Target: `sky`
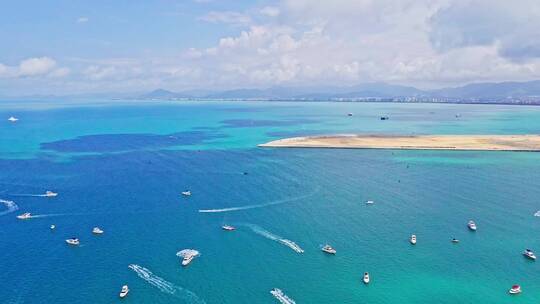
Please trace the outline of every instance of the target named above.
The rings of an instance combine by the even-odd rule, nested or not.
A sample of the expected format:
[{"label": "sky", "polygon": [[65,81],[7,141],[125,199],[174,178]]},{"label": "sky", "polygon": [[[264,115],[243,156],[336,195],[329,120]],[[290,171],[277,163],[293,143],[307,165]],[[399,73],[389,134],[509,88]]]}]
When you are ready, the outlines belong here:
[{"label": "sky", "polygon": [[144,1],[130,0],[69,0],[39,1],[19,0],[0,2],[0,95],[65,94],[144,92],[160,88],[176,91],[197,89],[220,90],[243,88],[264,88],[274,86],[310,86],[333,85],[346,86],[369,82],[383,82],[416,86],[422,88],[435,88],[487,81],[522,81],[540,79],[540,0],[262,0],[148,0]]}]

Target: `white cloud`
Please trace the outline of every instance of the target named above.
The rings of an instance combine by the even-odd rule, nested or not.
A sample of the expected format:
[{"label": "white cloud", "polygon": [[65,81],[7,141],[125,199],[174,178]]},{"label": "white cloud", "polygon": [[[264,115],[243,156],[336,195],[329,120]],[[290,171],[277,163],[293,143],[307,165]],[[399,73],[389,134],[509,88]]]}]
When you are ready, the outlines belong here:
[{"label": "white cloud", "polygon": [[41,57],[37,58],[32,58],[26,59],[20,62],[18,70],[18,75],[23,77],[28,76],[34,76],[43,75],[48,73],[54,69],[56,65],[56,61],[50,58],[46,57]]},{"label": "white cloud", "polygon": [[62,67],[54,70],[48,74],[49,77],[58,78],[60,78],[65,77],[69,75],[71,71],[69,68]]},{"label": "white cloud", "polygon": [[89,18],[87,17],[82,16],[84,17],[80,17],[77,19],[77,23],[85,23],[89,21]]},{"label": "white cloud", "polygon": [[211,11],[198,19],[208,22],[215,23],[224,23],[242,25],[248,24],[252,21],[250,16],[242,13],[231,11]]},{"label": "white cloud", "polygon": [[280,11],[279,8],[270,6],[267,6],[259,10],[259,13],[266,16],[271,17],[276,17],[280,15]]}]

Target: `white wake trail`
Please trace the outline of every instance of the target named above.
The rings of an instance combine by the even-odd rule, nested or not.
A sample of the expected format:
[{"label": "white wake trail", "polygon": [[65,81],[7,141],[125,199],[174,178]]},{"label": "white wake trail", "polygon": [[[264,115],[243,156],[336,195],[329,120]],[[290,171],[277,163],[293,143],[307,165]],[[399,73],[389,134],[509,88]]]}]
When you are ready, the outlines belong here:
[{"label": "white wake trail", "polygon": [[0,203],[4,204],[6,208],[7,209],[1,212],[0,211],[0,216],[8,214],[13,212],[19,209],[18,205],[13,201],[6,200],[0,199]]},{"label": "white wake trail", "polygon": [[226,208],[218,209],[202,209],[198,210],[198,212],[203,213],[214,213],[231,212],[245,210],[260,208],[272,206],[291,202],[307,198],[314,195],[317,191],[315,191],[311,193],[306,195],[299,196],[291,198],[273,201],[268,203],[251,205],[235,207]]},{"label": "white wake trail", "polygon": [[196,294],[188,290],[181,287],[177,286],[154,274],[148,269],[136,264],[130,264],[128,267],[134,271],[139,277],[158,289],[162,292],[169,294],[182,299],[187,303],[194,304],[206,304],[204,300],[200,299]]},{"label": "white wake trail", "polygon": [[266,238],[275,241],[284,245],[290,248],[296,252],[299,253],[304,253],[304,250],[298,245],[294,242],[290,240],[283,238],[268,231],[259,226],[252,224],[245,224],[244,226],[250,228],[253,232]]},{"label": "white wake trail", "polygon": [[269,292],[281,303],[284,304],[296,304],[296,303],[293,299],[289,298],[286,294],[283,293],[283,291],[277,288],[276,288]]}]

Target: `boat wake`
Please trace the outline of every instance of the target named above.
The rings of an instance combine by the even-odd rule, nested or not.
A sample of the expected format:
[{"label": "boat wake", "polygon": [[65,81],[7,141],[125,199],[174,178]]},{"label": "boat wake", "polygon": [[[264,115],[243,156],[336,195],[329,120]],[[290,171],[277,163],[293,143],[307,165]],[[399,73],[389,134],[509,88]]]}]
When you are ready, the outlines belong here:
[{"label": "boat wake", "polygon": [[0,203],[4,204],[6,208],[6,210],[0,212],[0,216],[2,216],[13,212],[19,209],[18,205],[13,201],[6,200],[0,199]]},{"label": "boat wake", "polygon": [[296,252],[299,253],[304,253],[304,250],[298,245],[294,242],[290,240],[283,238],[280,236],[274,234],[264,229],[259,226],[251,224],[247,224],[243,226],[245,226],[251,229],[253,232],[266,238],[277,242],[282,244],[290,248]]},{"label": "boat wake", "polygon": [[134,271],[137,275],[139,277],[158,289],[162,292],[183,299],[186,303],[197,304],[205,304],[205,301],[199,298],[197,295],[190,291],[181,287],[177,286],[154,274],[148,269],[138,265],[134,264],[130,264],[128,267]]},{"label": "boat wake", "polygon": [[47,195],[45,194],[10,194],[10,196],[23,197],[47,197]]},{"label": "boat wake", "polygon": [[311,193],[306,195],[304,195],[286,199],[278,200],[262,204],[251,205],[235,207],[226,208],[218,209],[200,209],[199,212],[202,213],[214,213],[231,212],[245,210],[260,208],[278,205],[304,199],[313,195],[317,192],[315,191]]},{"label": "boat wake", "polygon": [[46,218],[50,217],[65,216],[69,216],[76,215],[78,214],[73,214],[61,213],[59,214],[47,214],[31,215],[30,218]]},{"label": "boat wake", "polygon": [[178,252],[177,252],[176,256],[184,258],[190,256],[196,257],[200,256],[200,252],[196,250],[192,249],[185,249]]},{"label": "boat wake", "polygon": [[296,304],[296,302],[283,293],[283,291],[277,288],[272,289],[270,292],[280,303],[285,304]]}]

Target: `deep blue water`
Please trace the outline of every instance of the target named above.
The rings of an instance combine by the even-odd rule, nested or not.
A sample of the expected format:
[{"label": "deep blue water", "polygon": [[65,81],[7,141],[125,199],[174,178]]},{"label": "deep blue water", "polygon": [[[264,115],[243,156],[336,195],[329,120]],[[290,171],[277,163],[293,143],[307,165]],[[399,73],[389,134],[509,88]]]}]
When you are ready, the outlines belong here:
[{"label": "deep blue water", "polygon": [[[2,255],[0,303],[113,303],[119,301],[117,294],[124,283],[132,289],[124,303],[278,303],[268,292],[277,286],[298,303],[528,303],[540,298],[539,265],[520,256],[525,247],[540,252],[540,218],[532,216],[539,209],[540,153],[298,149],[261,149],[256,145],[279,137],[331,133],[448,134],[507,134],[540,133],[540,108],[526,107],[459,105],[309,103],[193,103],[49,105],[0,105],[0,117],[15,115],[21,119],[15,125],[0,119],[0,199],[15,201],[19,209],[7,214],[0,204],[0,251]],[[202,255],[184,269],[175,253],[184,248],[196,248]],[[258,233],[262,230],[293,241],[305,250],[303,254]],[[147,281],[139,277],[128,265],[139,265],[154,273]],[[338,250],[337,256],[326,256],[318,248],[328,242]],[[522,284],[523,294],[511,297],[506,291],[515,283]],[[14,217],[24,211],[42,216],[22,222]],[[39,194],[52,189],[60,194],[56,199],[24,195]],[[81,238],[81,246],[72,249],[63,240],[74,236]],[[478,223],[478,232],[470,233],[465,226],[470,218]],[[361,281],[363,271],[370,271],[372,283],[365,287]],[[224,224],[237,225],[238,231],[227,233],[219,228]],[[101,237],[90,234],[93,226],[101,226],[105,232]],[[418,244],[413,247],[407,241],[411,233],[418,235]],[[187,199],[179,194],[188,188],[194,194]],[[390,121],[379,121],[379,115],[390,115]],[[450,242],[452,236],[462,240],[458,245]],[[198,210],[216,210],[225,212],[202,213]],[[376,201],[371,207],[363,203],[368,200]]]}]

